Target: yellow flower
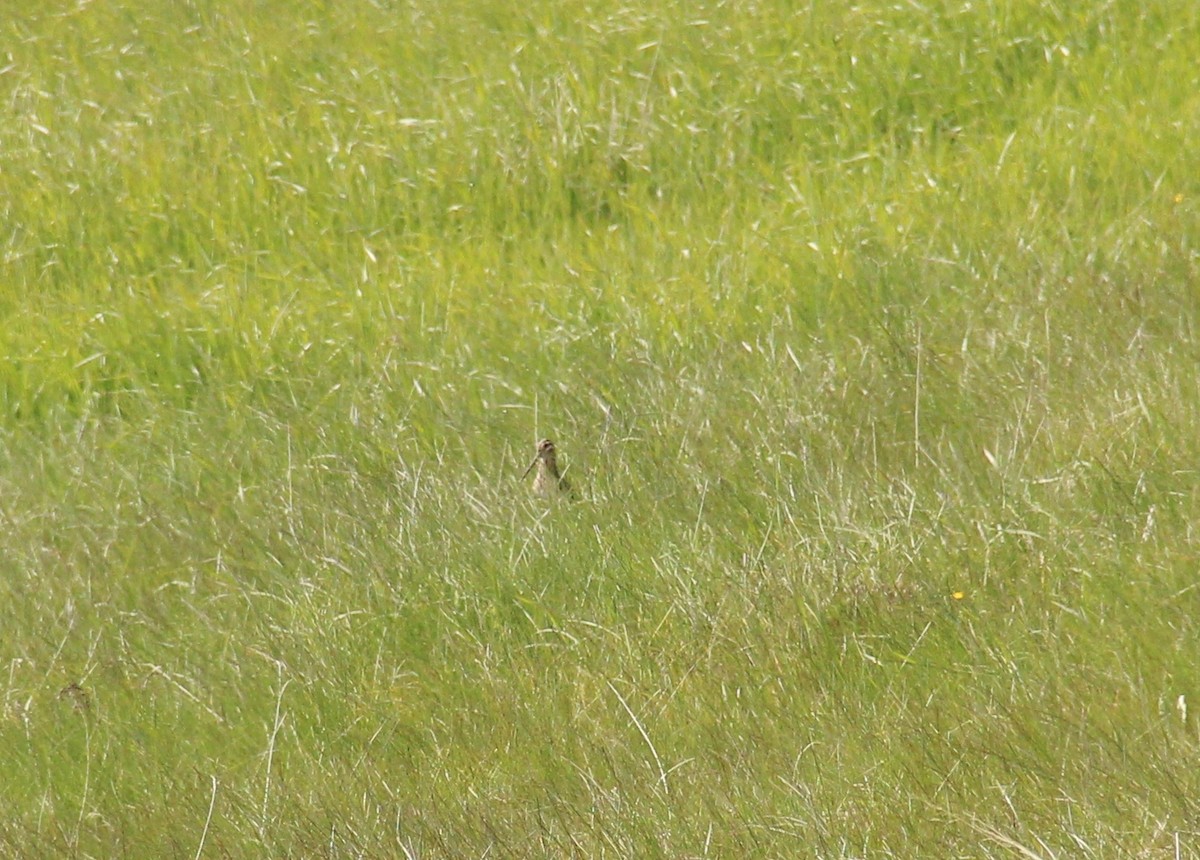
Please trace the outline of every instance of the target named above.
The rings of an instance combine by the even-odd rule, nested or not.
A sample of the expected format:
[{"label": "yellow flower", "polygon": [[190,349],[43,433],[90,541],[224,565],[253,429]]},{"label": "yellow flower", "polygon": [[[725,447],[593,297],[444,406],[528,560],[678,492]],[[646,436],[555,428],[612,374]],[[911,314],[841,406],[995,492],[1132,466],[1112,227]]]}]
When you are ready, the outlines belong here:
[{"label": "yellow flower", "polygon": [[956,591],[952,593],[953,600],[961,600],[965,598],[965,593],[961,591]]}]

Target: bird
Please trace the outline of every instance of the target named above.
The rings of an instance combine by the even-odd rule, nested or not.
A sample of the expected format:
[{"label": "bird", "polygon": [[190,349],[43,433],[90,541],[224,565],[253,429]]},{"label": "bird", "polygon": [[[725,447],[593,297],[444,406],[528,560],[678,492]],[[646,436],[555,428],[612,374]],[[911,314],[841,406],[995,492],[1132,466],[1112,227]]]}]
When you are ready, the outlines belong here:
[{"label": "bird", "polygon": [[566,496],[572,495],[570,483],[560,474],[556,459],[556,447],[551,439],[543,439],[538,443],[536,456],[522,476],[522,480],[537,467],[531,487],[534,494],[545,497]]}]

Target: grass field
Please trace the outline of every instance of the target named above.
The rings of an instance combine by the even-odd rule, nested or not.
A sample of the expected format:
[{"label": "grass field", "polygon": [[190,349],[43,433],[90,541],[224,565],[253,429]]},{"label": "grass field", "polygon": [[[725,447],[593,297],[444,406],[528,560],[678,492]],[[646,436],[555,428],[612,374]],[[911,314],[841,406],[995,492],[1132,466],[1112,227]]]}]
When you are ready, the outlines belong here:
[{"label": "grass field", "polygon": [[[1189,0],[858,3],[437,0],[51,2],[0,22],[0,315],[0,857],[786,858],[1200,858],[1200,178],[1200,5]],[[554,437],[582,500],[540,504],[518,479],[541,436]]]}]

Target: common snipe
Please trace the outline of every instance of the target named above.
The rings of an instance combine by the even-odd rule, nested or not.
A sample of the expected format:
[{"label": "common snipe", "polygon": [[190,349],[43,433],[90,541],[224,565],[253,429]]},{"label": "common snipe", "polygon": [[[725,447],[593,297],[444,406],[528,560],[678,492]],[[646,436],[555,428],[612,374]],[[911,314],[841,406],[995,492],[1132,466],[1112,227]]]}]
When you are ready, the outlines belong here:
[{"label": "common snipe", "polygon": [[536,472],[532,484],[532,490],[535,494],[547,497],[552,497],[558,495],[570,495],[571,487],[568,481],[561,475],[557,465],[555,444],[549,439],[543,439],[538,443],[536,456],[521,478],[523,479],[536,468]]}]

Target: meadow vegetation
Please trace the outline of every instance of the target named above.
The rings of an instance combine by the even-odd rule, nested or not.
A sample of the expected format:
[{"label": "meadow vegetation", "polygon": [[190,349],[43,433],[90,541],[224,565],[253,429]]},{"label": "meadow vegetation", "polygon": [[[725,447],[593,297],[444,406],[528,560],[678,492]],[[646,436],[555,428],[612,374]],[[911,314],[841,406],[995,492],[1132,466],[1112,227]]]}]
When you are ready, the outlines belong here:
[{"label": "meadow vegetation", "polygon": [[[18,857],[474,857],[1167,858],[1200,856],[1200,533],[1200,220],[1200,6],[1190,0],[855,3],[439,0],[54,2],[24,6],[0,22],[0,316],[0,855]],[[541,435],[554,438],[581,501],[543,505],[517,481]]]}]

